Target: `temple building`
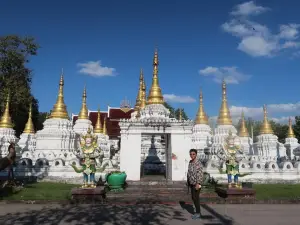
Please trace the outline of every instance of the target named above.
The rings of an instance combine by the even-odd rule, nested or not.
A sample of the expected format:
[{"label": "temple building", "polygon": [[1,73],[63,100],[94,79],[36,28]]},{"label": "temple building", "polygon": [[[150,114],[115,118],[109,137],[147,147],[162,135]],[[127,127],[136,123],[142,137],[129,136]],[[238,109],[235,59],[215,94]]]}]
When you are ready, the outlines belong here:
[{"label": "temple building", "polygon": [[278,142],[278,138],[274,133],[268,118],[268,112],[266,104],[262,108],[264,116],[259,134],[254,141],[246,126],[244,112],[241,113],[240,128],[233,125],[227,98],[227,86],[224,79],[220,88],[220,94],[222,98],[216,127],[212,128],[209,123],[209,118],[205,111],[207,96],[200,89],[198,109],[194,120],[183,120],[181,111],[178,119],[170,118],[170,112],[164,105],[163,89],[160,85],[158,69],[159,65],[158,52],[156,48],[153,58],[152,82],[147,89],[143,69],[137,72],[136,99],[135,106],[131,106],[128,100],[124,100],[119,107],[115,107],[99,108],[93,111],[89,109],[97,106],[88,102],[88,91],[86,87],[83,88],[80,112],[69,118],[67,108],[64,99],[64,83],[63,72],[60,78],[57,98],[50,115],[44,123],[44,128],[35,133],[31,118],[31,106],[29,112],[29,117],[23,133],[19,140],[15,137],[15,133],[9,112],[10,96],[8,95],[3,114],[0,121],[0,144],[1,156],[7,155],[7,146],[12,142],[18,144],[20,160],[16,169],[16,175],[35,176],[45,179],[60,180],[81,183],[81,175],[74,171],[71,165],[80,165],[77,156],[80,152],[80,136],[90,129],[98,138],[98,145],[102,152],[103,158],[97,160],[97,167],[105,169],[103,173],[97,175],[105,178],[105,174],[113,170],[121,170],[127,172],[127,180],[138,180],[145,179],[152,175],[159,176],[169,181],[181,181],[186,179],[189,160],[189,150],[194,147],[199,153],[199,158],[203,163],[205,171],[218,180],[223,181],[227,179],[226,174],[220,173],[220,169],[224,169],[226,163],[218,156],[224,148],[225,140],[229,134],[234,136],[236,141],[235,145],[243,151],[239,156],[239,166],[241,173],[250,174],[241,178],[242,181],[261,182],[300,182],[300,146],[292,128],[291,119],[289,123],[289,127],[285,143]]},{"label": "temple building", "polygon": [[[112,107],[108,106],[106,111],[100,111],[100,122],[102,126],[103,126],[105,118],[106,118],[106,124],[107,134],[111,140],[116,140],[120,138],[120,130],[119,123],[120,119],[127,119],[131,118],[131,113],[135,112],[134,111],[134,108],[132,108],[127,100],[124,100],[121,105],[120,107]],[[91,122],[92,126],[95,127],[97,121],[98,115],[98,111],[96,111],[88,110],[88,118]],[[74,114],[72,114],[72,122],[74,126],[75,124],[78,119],[78,115]]]}]

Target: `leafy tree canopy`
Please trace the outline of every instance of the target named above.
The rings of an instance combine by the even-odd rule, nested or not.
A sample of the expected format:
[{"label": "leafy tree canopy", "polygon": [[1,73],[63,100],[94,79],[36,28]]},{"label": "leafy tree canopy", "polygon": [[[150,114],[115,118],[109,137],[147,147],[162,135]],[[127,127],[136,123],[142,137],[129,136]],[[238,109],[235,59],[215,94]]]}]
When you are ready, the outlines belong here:
[{"label": "leafy tree canopy", "polygon": [[[173,118],[179,119],[180,112],[180,108],[175,109],[175,108],[170,105],[170,104],[166,102],[165,101],[164,106],[170,110],[170,117]],[[188,120],[189,119],[183,108],[181,108],[182,112],[182,117],[184,120]]]},{"label": "leafy tree canopy", "polygon": [[23,131],[28,118],[29,105],[32,101],[33,117],[33,122],[36,128],[38,125],[38,119],[39,115],[38,106],[38,100],[34,98],[31,92],[32,75],[32,71],[27,67],[30,57],[37,55],[37,51],[39,46],[32,37],[22,37],[15,35],[10,35],[6,36],[0,36],[0,86],[1,90],[0,95],[0,110],[2,116],[5,106],[5,100],[9,92],[11,97],[10,108],[10,114],[16,131],[16,135],[19,136]]}]

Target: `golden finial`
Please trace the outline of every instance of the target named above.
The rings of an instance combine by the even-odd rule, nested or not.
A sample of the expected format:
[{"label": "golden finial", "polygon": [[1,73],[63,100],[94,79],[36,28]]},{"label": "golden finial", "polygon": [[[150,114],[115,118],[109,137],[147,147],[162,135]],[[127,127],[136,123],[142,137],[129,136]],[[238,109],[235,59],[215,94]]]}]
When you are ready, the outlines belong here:
[{"label": "golden finial", "polygon": [[292,121],[290,117],[289,120],[289,126],[287,136],[287,138],[295,138],[295,136],[292,126]]},{"label": "golden finial", "polygon": [[103,129],[101,124],[101,120],[100,105],[98,108],[97,119],[94,129],[94,133],[99,133],[97,134],[102,133],[103,133]]},{"label": "golden finial", "polygon": [[249,133],[246,126],[245,121],[244,113],[242,110],[241,119],[241,127],[240,125],[239,135],[237,136],[242,137],[249,137]]},{"label": "golden finial", "polygon": [[25,128],[23,132],[24,133],[31,134],[35,133],[35,131],[32,119],[32,102],[29,107],[29,113],[28,120],[25,126]]},{"label": "golden finial", "polygon": [[203,97],[202,90],[200,90],[200,94],[199,96],[200,102],[197,114],[196,115],[195,123],[198,124],[207,124],[208,126],[209,120],[208,122],[208,117],[205,112],[204,110],[203,101]]},{"label": "golden finial", "polygon": [[224,79],[223,78],[222,87],[222,102],[219,114],[218,121],[217,120],[218,125],[232,125],[232,120],[231,118],[229,109],[227,103],[226,88],[226,84]]},{"label": "golden finial", "polygon": [[4,112],[1,118],[0,124],[0,128],[13,128],[13,126],[10,115],[9,111],[10,99],[10,94],[8,94],[6,102],[6,104]]},{"label": "golden finial", "polygon": [[159,86],[158,75],[158,67],[159,63],[158,58],[158,52],[156,48],[154,55],[153,64],[153,72],[152,85],[149,92],[147,104],[164,104],[164,101],[161,89]]},{"label": "golden finial", "polygon": [[183,120],[182,109],[180,107],[179,112],[179,121],[182,121]]},{"label": "golden finial", "polygon": [[59,87],[59,91],[58,95],[57,100],[54,106],[50,116],[48,117],[51,118],[68,119],[69,119],[68,112],[67,113],[67,108],[64,102],[63,87],[64,85],[63,72],[63,70],[60,78]]},{"label": "golden finial", "polygon": [[140,110],[144,108],[145,108],[146,104],[146,86],[145,81],[143,76],[142,89],[142,96],[139,108]]},{"label": "golden finial", "polygon": [[138,111],[141,104],[141,102],[143,95],[143,71],[141,68],[140,73],[139,84],[139,88],[138,93],[136,100],[135,111]]},{"label": "golden finial", "polygon": [[107,135],[107,125],[106,127],[107,123],[106,125],[107,121],[107,119],[105,116],[103,126],[103,134],[106,135]]},{"label": "golden finial", "polygon": [[86,101],[87,97],[86,90],[86,86],[84,86],[84,89],[82,99],[82,106],[80,112],[78,116],[78,119],[89,119],[87,106]]},{"label": "golden finial", "polygon": [[265,134],[272,134],[274,133],[272,129],[271,125],[268,120],[267,115],[267,109],[265,104],[263,107],[264,115],[264,117],[263,122],[260,129],[260,135]]}]

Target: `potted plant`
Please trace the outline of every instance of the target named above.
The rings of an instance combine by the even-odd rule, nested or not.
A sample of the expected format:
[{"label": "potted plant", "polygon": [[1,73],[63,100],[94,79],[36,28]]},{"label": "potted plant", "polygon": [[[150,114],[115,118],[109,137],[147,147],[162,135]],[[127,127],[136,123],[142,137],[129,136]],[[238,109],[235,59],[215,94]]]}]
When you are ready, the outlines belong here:
[{"label": "potted plant", "polygon": [[111,191],[112,190],[123,190],[125,186],[125,182],[127,177],[126,173],[121,171],[111,171],[111,172],[107,174],[106,179],[108,185]]}]

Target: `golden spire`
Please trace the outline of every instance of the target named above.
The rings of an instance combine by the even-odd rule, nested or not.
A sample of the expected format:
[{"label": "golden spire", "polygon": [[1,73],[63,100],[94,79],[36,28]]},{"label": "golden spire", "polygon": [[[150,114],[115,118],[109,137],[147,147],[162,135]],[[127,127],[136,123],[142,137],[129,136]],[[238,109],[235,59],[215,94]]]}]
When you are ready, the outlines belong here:
[{"label": "golden spire", "polygon": [[62,72],[59,85],[59,91],[58,95],[57,100],[54,106],[50,116],[48,117],[51,118],[68,119],[69,119],[68,112],[67,113],[67,108],[64,102],[63,87],[64,86],[63,71]]},{"label": "golden spire", "polygon": [[208,126],[209,120],[208,122],[208,118],[204,110],[203,101],[203,97],[202,90],[200,90],[200,97],[199,95],[200,102],[198,111],[196,115],[195,123],[198,124],[207,124]]},{"label": "golden spire", "polygon": [[224,79],[223,78],[222,87],[222,103],[219,114],[218,121],[217,120],[218,125],[232,125],[232,120],[231,118],[229,109],[227,103],[226,88],[226,84]]},{"label": "golden spire", "polygon": [[143,95],[143,71],[141,68],[140,73],[139,84],[139,88],[138,93],[136,100],[135,111],[138,111],[141,104],[141,102]]},{"label": "golden spire", "polygon": [[10,95],[9,93],[7,97],[5,109],[0,121],[0,128],[13,128],[13,126],[9,112],[10,99]]},{"label": "golden spire", "polygon": [[295,138],[295,136],[292,126],[292,121],[290,117],[289,120],[289,126],[287,136],[287,138]]},{"label": "golden spire", "polygon": [[274,133],[272,129],[271,125],[268,120],[267,115],[267,109],[265,104],[263,108],[264,113],[264,117],[263,122],[260,129],[260,135],[265,134],[272,134]]},{"label": "golden spire", "polygon": [[180,107],[179,112],[179,121],[182,121],[183,120],[182,109]]},{"label": "golden spire", "polygon": [[84,86],[84,89],[82,99],[82,106],[80,112],[78,116],[78,119],[89,119],[87,106],[86,101],[87,96],[86,91],[86,86]]},{"label": "golden spire", "polygon": [[142,96],[139,108],[141,109],[145,108],[146,104],[146,86],[145,81],[143,76],[142,87]]},{"label": "golden spire", "polygon": [[107,119],[105,116],[103,126],[103,134],[106,135],[107,135],[107,129],[106,124],[107,126],[106,122],[107,124]]},{"label": "golden spire", "polygon": [[249,133],[247,129],[245,121],[244,113],[242,110],[241,119],[241,124],[239,132],[239,135],[237,136],[242,137],[249,137]]},{"label": "golden spire", "polygon": [[34,134],[35,132],[35,131],[32,119],[32,104],[31,102],[29,109],[29,113],[28,120],[25,126],[25,128],[23,132],[24,133],[30,134]]},{"label": "golden spire", "polygon": [[158,52],[156,48],[154,55],[153,64],[153,72],[152,85],[149,92],[147,104],[164,104],[164,101],[161,89],[159,86],[158,75],[158,67],[159,63],[158,58]]},{"label": "golden spire", "polygon": [[103,129],[101,123],[101,119],[100,106],[98,109],[97,119],[94,129],[94,133],[99,133],[97,134],[102,133],[103,133]]}]

